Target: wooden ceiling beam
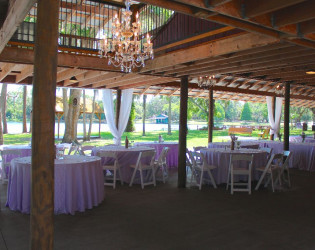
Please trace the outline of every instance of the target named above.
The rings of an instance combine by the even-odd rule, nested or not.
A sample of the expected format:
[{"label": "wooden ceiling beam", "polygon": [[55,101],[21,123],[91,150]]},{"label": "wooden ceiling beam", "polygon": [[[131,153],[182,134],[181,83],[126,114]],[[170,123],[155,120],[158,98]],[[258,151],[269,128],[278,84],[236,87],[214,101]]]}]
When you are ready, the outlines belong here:
[{"label": "wooden ceiling beam", "polygon": [[265,1],[257,0],[246,0],[244,3],[245,12],[245,16],[248,18],[252,18],[261,15],[279,10],[283,8],[291,6],[304,1],[306,0],[263,0]]},{"label": "wooden ceiling beam", "polygon": [[278,27],[282,27],[286,25],[293,24],[309,20],[314,19],[314,15],[315,3],[314,1],[305,1],[298,4],[280,10],[273,13],[275,17],[275,26]]},{"label": "wooden ceiling beam", "polygon": [[174,52],[155,58],[155,60],[148,61],[145,67],[140,70],[140,72],[147,72],[153,70],[169,67],[175,64],[185,63],[193,61],[201,60],[206,58],[220,56],[226,54],[233,53],[244,50],[252,48],[259,46],[262,46],[279,42],[279,40],[269,37],[251,34],[246,34],[235,37],[221,40],[209,43],[199,46],[191,48],[186,49],[182,51],[178,51]]},{"label": "wooden ceiling beam", "polygon": [[[76,55],[72,54],[60,53],[58,55],[58,67],[72,67],[84,69],[99,70],[109,71],[120,72],[120,68],[115,67],[112,65],[108,65],[108,61],[106,59],[95,56]],[[34,60],[34,50],[25,49],[10,47],[6,47],[0,55],[0,61],[5,62],[14,63],[29,64],[33,64]]]},{"label": "wooden ceiling beam", "polygon": [[310,20],[303,22],[299,23],[299,32],[304,35],[306,34],[313,33],[315,32],[315,19],[311,20]]},{"label": "wooden ceiling beam", "polygon": [[0,78],[0,82],[7,76],[8,76],[13,68],[14,68],[15,64],[11,63],[7,63],[1,67]]},{"label": "wooden ceiling beam", "polygon": [[17,75],[16,80],[17,83],[21,82],[23,80],[28,77],[32,75],[34,70],[33,67],[33,65],[26,65],[22,70],[20,74]]},{"label": "wooden ceiling beam", "polygon": [[60,82],[64,80],[69,79],[74,76],[78,75],[84,72],[86,72],[86,70],[79,69],[75,68],[70,68],[66,70],[57,74],[57,80],[55,81]]},{"label": "wooden ceiling beam", "polygon": [[120,89],[127,89],[134,88],[145,85],[146,84],[154,85],[158,85],[162,83],[168,83],[173,81],[169,78],[157,78],[155,79],[150,79],[152,80],[146,79],[143,81],[137,81],[130,84],[126,83],[122,85],[119,86]]}]

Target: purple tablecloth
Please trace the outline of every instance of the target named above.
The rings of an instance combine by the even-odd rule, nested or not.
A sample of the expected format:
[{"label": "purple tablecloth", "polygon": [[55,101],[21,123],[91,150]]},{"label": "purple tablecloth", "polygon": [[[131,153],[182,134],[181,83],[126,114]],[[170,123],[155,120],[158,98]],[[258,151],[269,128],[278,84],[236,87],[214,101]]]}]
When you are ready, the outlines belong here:
[{"label": "purple tablecloth", "polygon": [[[102,202],[104,198],[104,180],[103,171],[101,165],[100,157],[82,156],[72,156],[65,156],[64,159],[59,160],[55,160],[55,192],[54,197],[55,206],[54,210],[55,214],[68,213],[73,214],[77,211],[83,212],[86,209],[90,209]],[[8,186],[7,201],[7,206],[12,210],[24,213],[30,213],[30,206],[31,186],[30,182],[31,176],[31,157],[26,157],[22,158],[17,158],[12,160]]]},{"label": "purple tablecloth", "polygon": [[178,165],[178,143],[176,142],[164,142],[160,143],[150,142],[139,142],[134,144],[136,145],[134,146],[145,146],[153,148],[156,150],[156,158],[157,160],[164,147],[168,147],[169,149],[168,154],[166,158],[167,160],[167,164],[169,168],[176,167],[177,169]]},{"label": "purple tablecloth", "polygon": [[[259,143],[257,142],[251,142],[245,141],[247,142],[238,141],[240,144],[240,148],[259,149]],[[231,146],[231,142],[213,142],[208,144],[208,148],[222,148],[229,147]],[[236,149],[236,144],[235,147]]]},{"label": "purple tablecloth", "polygon": [[[302,143],[302,137],[300,136],[290,136],[289,139],[290,142],[295,142]],[[305,139],[305,143],[315,143],[315,139],[311,137],[306,137]]]},{"label": "purple tablecloth", "polygon": [[[154,150],[153,148],[147,147],[141,146],[143,147],[134,147],[126,149],[124,146],[105,146],[103,147],[95,147],[92,151],[92,155],[97,155],[98,152],[105,152],[112,151],[117,152],[118,161],[121,166],[121,170],[122,178],[125,183],[130,183],[131,177],[134,170],[134,169],[130,167],[130,165],[135,164],[138,158],[140,152]],[[102,164],[112,164],[114,159],[108,158],[107,159],[102,157]]]},{"label": "purple tablecloth", "polygon": [[[253,149],[246,149],[234,150],[232,151],[228,149],[226,150],[222,148],[211,148],[209,149],[201,149],[200,151],[205,154],[205,158],[209,164],[217,166],[217,168],[211,171],[216,182],[216,184],[227,183],[228,176],[228,172],[230,157],[231,154],[235,154],[239,153],[244,154],[254,154],[252,174],[253,180],[259,180],[260,174],[254,170],[258,167],[264,167],[267,163],[267,154],[265,151]],[[242,178],[241,176],[235,176],[235,181],[246,180],[247,177]],[[241,167],[247,163],[241,162],[235,167]]]},{"label": "purple tablecloth", "polygon": [[[7,150],[19,150],[20,152],[20,154],[18,155],[5,155],[3,160],[7,163],[11,162],[12,159],[22,157],[31,156],[31,146],[29,145],[1,145],[0,147],[0,151],[3,152]],[[7,176],[8,176],[9,172],[9,167],[7,167],[5,171]],[[1,174],[2,176],[2,173]]]}]

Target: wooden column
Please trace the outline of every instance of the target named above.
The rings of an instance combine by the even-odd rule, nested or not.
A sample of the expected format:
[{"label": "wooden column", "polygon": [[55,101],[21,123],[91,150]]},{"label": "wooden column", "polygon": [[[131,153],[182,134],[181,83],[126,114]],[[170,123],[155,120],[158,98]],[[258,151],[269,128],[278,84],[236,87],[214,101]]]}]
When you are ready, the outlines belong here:
[{"label": "wooden column", "polygon": [[35,43],[34,74],[33,93],[33,123],[32,146],[31,194],[31,209],[30,222],[31,230],[30,248],[35,250],[39,249],[52,250],[54,239],[54,170],[55,148],[54,137],[56,89],[58,36],[58,24],[59,0],[47,0],[45,1],[38,1],[37,6],[37,17]]},{"label": "wooden column", "polygon": [[144,93],[143,98],[143,132],[142,136],[143,136],[147,135],[145,133],[145,126],[146,112],[146,99],[147,97]]},{"label": "wooden column", "polygon": [[214,114],[214,105],[213,92],[213,88],[209,88],[209,107],[208,124],[208,143],[212,142],[213,138],[213,128],[214,120],[213,122]]},{"label": "wooden column", "polygon": [[290,133],[289,132],[290,110],[290,83],[288,82],[286,83],[285,84],[285,92],[284,99],[285,97],[284,114],[284,150],[289,150],[289,137]]},{"label": "wooden column", "polygon": [[180,93],[180,109],[179,130],[179,136],[178,169],[178,187],[181,188],[185,188],[186,186],[186,147],[187,141],[186,143],[187,131],[187,114],[188,92],[188,76],[184,76],[181,78]]},{"label": "wooden column", "polygon": [[119,89],[117,89],[116,107],[116,114],[115,121],[117,130],[118,129],[119,119],[120,110],[121,102],[121,90]]}]

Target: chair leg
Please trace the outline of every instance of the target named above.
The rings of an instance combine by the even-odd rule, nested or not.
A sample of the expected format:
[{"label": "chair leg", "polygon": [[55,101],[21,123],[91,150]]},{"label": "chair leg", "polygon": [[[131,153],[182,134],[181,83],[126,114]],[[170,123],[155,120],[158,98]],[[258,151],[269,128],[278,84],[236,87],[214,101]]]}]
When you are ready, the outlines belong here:
[{"label": "chair leg", "polygon": [[141,185],[142,189],[144,189],[143,175],[142,170],[143,169],[139,169],[140,173]]},{"label": "chair leg", "polygon": [[[153,183],[155,187],[156,185],[156,180],[154,170],[155,172],[154,167],[152,167],[152,173]],[[164,177],[163,180],[164,181]],[[163,174],[163,171],[162,172]],[[166,182],[164,182],[164,183],[165,183]]]},{"label": "chair leg", "polygon": [[249,173],[248,182],[249,194],[251,194],[251,173]]},{"label": "chair leg", "polygon": [[129,186],[131,187],[133,183],[137,169],[138,168],[135,168],[133,173],[132,176]]},{"label": "chair leg", "polygon": [[117,188],[116,187],[116,178],[117,170],[115,167],[114,171],[113,184],[113,189]]},{"label": "chair leg", "polygon": [[201,190],[202,186],[203,180],[204,171],[201,171],[200,180],[199,186],[199,190]]},{"label": "chair leg", "polygon": [[230,179],[230,175],[231,173],[230,168],[229,166],[228,173],[228,177],[227,181],[226,190],[228,190],[228,187],[230,183],[229,184]]},{"label": "chair leg", "polygon": [[255,188],[255,190],[259,190],[258,189],[262,182],[264,178],[266,173],[264,172],[263,172]]},{"label": "chair leg", "polygon": [[124,183],[123,180],[120,167],[118,169],[119,176],[121,183],[122,187]]},{"label": "chair leg", "polygon": [[217,187],[215,181],[212,174],[210,170],[208,170],[208,174],[212,183],[212,184],[216,190]]},{"label": "chair leg", "polygon": [[274,192],[274,185],[273,176],[273,172],[271,169],[270,175],[272,187],[272,191]]},{"label": "chair leg", "polygon": [[235,193],[234,192],[234,180],[233,169],[231,169],[231,194]]}]

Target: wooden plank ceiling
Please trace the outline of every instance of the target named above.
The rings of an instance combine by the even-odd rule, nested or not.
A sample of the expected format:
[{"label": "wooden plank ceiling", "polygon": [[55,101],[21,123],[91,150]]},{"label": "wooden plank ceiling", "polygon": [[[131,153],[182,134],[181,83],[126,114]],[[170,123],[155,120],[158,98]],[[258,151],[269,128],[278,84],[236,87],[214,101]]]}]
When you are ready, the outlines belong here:
[{"label": "wooden plank ceiling", "polygon": [[[189,75],[189,97],[208,98],[208,90],[200,88],[196,84],[198,76],[215,75],[216,83],[214,90],[215,99],[264,102],[267,95],[275,95],[275,90],[278,85],[282,86],[286,82],[291,82],[291,105],[315,107],[315,75],[307,75],[306,71],[315,69],[315,22],[314,1],[289,0],[282,1],[266,0],[211,0],[207,1],[197,0],[159,1],[145,0],[139,2],[165,7],[189,15],[224,24],[226,28],[222,28],[222,33],[229,29],[237,28],[244,31],[231,35],[168,52],[172,44],[159,48],[155,59],[147,62],[146,67],[131,74],[120,73],[117,68],[108,65],[106,60],[98,57],[94,54],[82,55],[77,52],[71,53],[60,50],[58,62],[57,86],[62,87],[91,88],[98,89],[107,88],[118,89],[135,88],[135,94],[172,95],[179,95],[180,77]],[[9,44],[0,55],[0,82],[27,84],[32,84],[33,65],[33,48],[27,50],[13,44]],[[74,75],[78,81],[69,81]],[[180,43],[176,42],[175,47]]]}]

